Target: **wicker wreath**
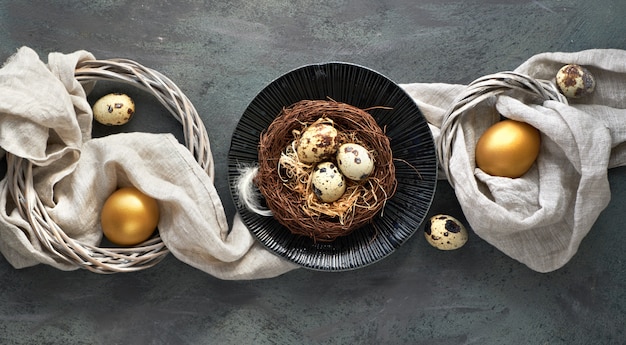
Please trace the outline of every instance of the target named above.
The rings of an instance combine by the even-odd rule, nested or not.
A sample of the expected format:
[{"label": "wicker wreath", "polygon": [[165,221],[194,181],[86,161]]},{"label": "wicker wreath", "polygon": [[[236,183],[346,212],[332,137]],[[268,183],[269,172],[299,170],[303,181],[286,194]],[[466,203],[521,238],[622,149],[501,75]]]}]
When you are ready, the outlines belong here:
[{"label": "wicker wreath", "polygon": [[[169,252],[157,232],[152,238],[134,247],[119,247],[103,248],[82,243],[69,237],[48,214],[33,186],[33,166],[31,162],[7,152],[7,176],[10,182],[9,191],[21,216],[32,227],[42,248],[59,260],[98,273],[111,273],[136,271],[152,267],[162,260]],[[100,80],[106,80],[127,83],[142,89],[153,95],[183,126],[185,144],[202,168],[213,178],[213,164],[207,132],[193,105],[178,87],[161,73],[145,67],[131,60],[121,59],[91,60],[80,62],[75,70],[75,78],[83,84]]]},{"label": "wicker wreath", "polygon": [[[343,103],[330,100],[305,100],[296,103],[282,110],[261,136],[259,147],[259,166],[255,181],[275,219],[295,234],[307,236],[318,242],[329,242],[346,235],[368,222],[384,207],[386,201],[394,194],[396,186],[395,169],[389,140],[372,116],[365,110]],[[375,164],[372,174],[364,181],[356,182],[346,179],[348,186],[345,195],[357,196],[343,215],[333,214],[333,203],[316,202],[314,193],[310,190],[296,191],[288,187],[281,169],[280,159],[300,132],[320,118],[330,119],[339,133],[339,143],[354,142],[363,146],[373,155]],[[306,180],[310,177],[310,169],[304,173],[299,179]],[[310,206],[311,201],[321,208],[327,208],[328,213]],[[345,201],[342,196],[336,203]]]},{"label": "wicker wreath", "polygon": [[[519,91],[530,97],[530,101],[537,101],[554,100],[567,104],[568,102],[566,97],[558,91],[557,87],[552,82],[545,80],[538,80],[522,74],[514,72],[502,72],[489,75],[477,79],[468,85],[461,94],[459,94],[444,116],[441,128],[441,133],[436,142],[438,159],[445,174],[449,177],[451,176],[448,163],[448,159],[452,153],[452,144],[454,140],[454,134],[460,125],[459,119],[468,111],[482,102],[501,94]],[[453,184],[452,178],[448,180]]]}]

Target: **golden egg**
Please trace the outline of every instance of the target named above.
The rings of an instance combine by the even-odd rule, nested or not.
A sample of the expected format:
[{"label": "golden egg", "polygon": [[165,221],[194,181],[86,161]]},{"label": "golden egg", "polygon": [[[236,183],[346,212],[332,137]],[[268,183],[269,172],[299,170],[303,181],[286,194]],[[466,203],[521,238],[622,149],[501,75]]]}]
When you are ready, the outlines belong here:
[{"label": "golden egg", "polygon": [[130,246],[138,244],[150,238],[156,229],[159,219],[159,209],[156,200],[146,195],[134,187],[123,187],[111,194],[104,204],[101,213],[101,222],[102,230],[107,239],[118,245],[126,246]]},{"label": "golden egg", "polygon": [[528,171],[535,161],[539,153],[540,147],[540,134],[538,130],[527,123],[507,119],[496,123],[487,129],[479,139],[476,146],[475,159],[477,166],[486,173],[493,176],[497,176],[515,178],[522,176]]}]

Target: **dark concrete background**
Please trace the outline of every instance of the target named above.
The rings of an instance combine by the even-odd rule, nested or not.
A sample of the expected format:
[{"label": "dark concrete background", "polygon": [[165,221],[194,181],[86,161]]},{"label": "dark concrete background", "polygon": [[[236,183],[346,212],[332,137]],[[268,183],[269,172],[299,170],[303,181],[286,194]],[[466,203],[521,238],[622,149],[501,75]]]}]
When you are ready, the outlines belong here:
[{"label": "dark concrete background", "polygon": [[[433,250],[418,233],[394,254],[374,265],[351,272],[327,273],[299,269],[272,280],[223,282],[169,257],[157,267],[137,273],[102,276],[84,271],[64,272],[45,266],[16,270],[0,257],[0,344],[487,344],[625,344],[626,266],[623,257],[623,214],[626,191],[625,169],[610,170],[612,201],[581,246],[580,251],[565,268],[546,274],[539,274],[510,259],[474,235],[463,249],[449,253]],[[216,185],[230,216],[234,211],[228,190],[226,160],[231,134],[248,103],[268,82],[288,71],[305,64],[330,61],[345,61],[366,65],[399,83],[422,82],[466,83],[485,74],[512,69],[536,53],[601,48],[626,48],[623,19],[626,3],[621,0],[597,1],[452,0],[322,1],[263,0],[259,1],[0,1],[0,60],[4,61],[21,46],[33,47],[46,61],[48,52],[86,50],[103,59],[116,57],[131,58],[170,77],[193,102],[207,126],[216,163]],[[463,217],[451,187],[441,181],[431,211]],[[136,122],[137,130],[179,132],[175,122],[164,120],[156,124]],[[105,84],[91,96],[108,91]],[[108,133],[97,128],[99,136]]]}]

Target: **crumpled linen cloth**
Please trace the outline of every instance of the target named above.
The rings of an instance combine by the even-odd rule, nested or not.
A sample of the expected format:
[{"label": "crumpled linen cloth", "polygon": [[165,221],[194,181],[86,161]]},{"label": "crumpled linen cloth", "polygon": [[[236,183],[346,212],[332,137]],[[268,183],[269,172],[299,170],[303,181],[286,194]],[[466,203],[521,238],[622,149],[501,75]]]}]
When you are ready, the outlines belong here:
[{"label": "crumpled linen cloth", "polygon": [[[453,136],[452,154],[447,157],[450,169],[448,179],[454,187],[456,195],[469,224],[476,234],[506,254],[538,272],[550,272],[562,267],[575,255],[581,242],[610,200],[610,188],[607,176],[608,168],[625,165],[626,159],[626,50],[593,49],[574,53],[544,53],[533,56],[514,71],[536,79],[552,80],[563,65],[573,63],[583,65],[595,76],[597,85],[594,93],[588,97],[569,101],[569,105],[555,101],[546,101],[541,104],[527,104],[511,95],[501,95],[491,102],[482,103],[466,113]],[[501,116],[526,122],[541,130],[542,143],[539,157],[529,172],[517,179],[489,176],[476,167],[474,160],[475,143],[483,132]],[[414,99],[426,117],[436,140],[441,140],[441,125],[447,110],[466,86],[460,85],[412,83],[401,85]]]},{"label": "crumpled linen cloth", "polygon": [[[158,200],[162,213],[159,229],[163,242],[179,260],[221,279],[255,279],[275,277],[298,267],[294,264],[273,254],[256,241],[237,215],[230,230],[222,206],[211,177],[199,167],[190,153],[169,134],[129,133],[91,139],[92,113],[85,97],[93,85],[81,85],[74,78],[74,69],[79,61],[95,58],[85,50],[69,54],[51,53],[47,64],[42,62],[33,50],[23,47],[0,68],[0,153],[6,151],[34,162],[36,188],[49,213],[67,234],[86,243],[97,245],[101,239],[98,211],[110,193],[120,185],[132,185]],[[626,133],[625,108],[626,52],[617,50],[591,50],[577,53],[545,53],[532,57],[515,71],[541,79],[552,79],[559,67],[567,63],[577,63],[587,66],[596,77],[598,85],[594,96],[569,105],[549,101],[539,105],[528,105],[508,96],[498,97],[494,109],[506,116],[531,123],[542,131],[542,151],[535,167],[524,177],[513,180],[488,176],[475,168],[472,157],[475,140],[494,118],[482,118],[479,109],[468,117],[455,144],[455,155],[449,158],[454,173],[455,191],[468,221],[476,234],[509,256],[540,272],[552,271],[564,265],[575,253],[579,245],[610,198],[607,169],[626,164]],[[42,251],[28,226],[10,205],[6,178],[0,181],[0,251],[14,267],[21,268],[43,263],[64,270],[77,269]],[[414,99],[426,117],[435,138],[439,138],[439,129],[446,110],[465,86],[436,83],[413,83],[401,85]]]},{"label": "crumpled linen cloth", "polygon": [[[238,216],[234,218],[232,229],[228,224],[221,201],[210,176],[197,164],[191,153],[170,134],[129,133],[112,135],[95,139],[91,138],[92,112],[86,98],[93,85],[82,85],[75,80],[74,71],[79,61],[95,58],[85,50],[69,54],[51,53],[46,65],[31,48],[23,47],[3,65],[0,71],[0,147],[5,151],[29,160],[35,164],[33,173],[36,189],[49,214],[69,236],[86,244],[98,245],[102,237],[99,222],[99,211],[107,197],[119,186],[133,185],[158,201],[161,213],[159,231],[162,241],[177,259],[221,279],[256,279],[273,277],[294,269],[296,265],[271,253],[255,240]],[[78,267],[62,261],[42,250],[29,226],[11,205],[6,176],[0,183],[0,250],[9,263],[18,269],[42,263],[64,270],[72,270]]]}]

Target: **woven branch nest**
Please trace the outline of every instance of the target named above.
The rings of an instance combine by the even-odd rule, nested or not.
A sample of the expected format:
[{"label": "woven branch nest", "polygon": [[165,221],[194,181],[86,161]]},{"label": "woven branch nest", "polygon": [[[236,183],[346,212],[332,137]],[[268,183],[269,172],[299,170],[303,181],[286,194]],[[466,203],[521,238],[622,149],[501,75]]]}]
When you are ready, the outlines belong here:
[{"label": "woven branch nest", "polygon": [[[34,230],[42,250],[47,252],[60,261],[98,273],[111,273],[136,271],[152,267],[162,260],[169,252],[157,232],[151,239],[132,247],[119,247],[103,248],[82,243],[69,237],[63,230],[48,214],[34,188],[33,173],[33,164],[25,159],[7,153],[7,173],[10,183],[9,190],[20,215]],[[93,60],[79,62],[75,72],[75,77],[82,85],[99,80],[104,80],[127,83],[151,93],[183,126],[185,144],[202,168],[213,178],[213,164],[207,132],[193,105],[178,87],[169,79],[160,73],[131,60],[121,59]]]},{"label": "woven branch nest", "polygon": [[[468,111],[479,104],[502,94],[509,93],[520,93],[528,98],[529,102],[539,102],[547,100],[553,100],[567,104],[568,102],[566,97],[558,91],[557,87],[552,82],[545,80],[538,80],[516,72],[501,72],[481,77],[475,80],[466,87],[462,93],[458,95],[443,117],[440,135],[436,142],[438,159],[447,177],[451,176],[448,163],[448,159],[452,153],[452,147],[454,139],[454,134],[460,125],[460,120]],[[452,183],[451,179],[447,179]]]},{"label": "woven branch nest", "polygon": [[[346,235],[370,221],[384,206],[386,201],[394,194],[396,186],[395,169],[389,140],[372,116],[365,110],[343,103],[330,100],[303,100],[284,109],[261,135],[258,154],[259,166],[255,181],[275,219],[295,234],[307,236],[318,242],[329,242]],[[300,180],[309,181],[308,189],[304,190],[293,190],[285,180],[280,161],[282,155],[292,147],[291,143],[308,127],[321,118],[330,119],[339,133],[337,146],[350,142],[362,145],[371,153],[374,159],[374,170],[365,180],[357,182],[346,179],[347,190],[339,200],[329,203],[319,202],[310,186],[310,177],[315,164],[311,164],[303,170]]]}]

